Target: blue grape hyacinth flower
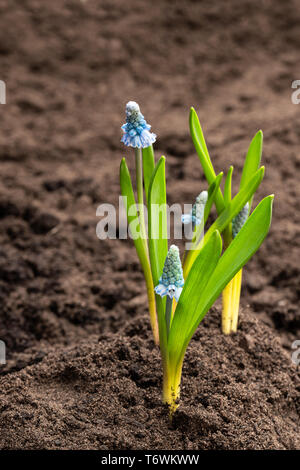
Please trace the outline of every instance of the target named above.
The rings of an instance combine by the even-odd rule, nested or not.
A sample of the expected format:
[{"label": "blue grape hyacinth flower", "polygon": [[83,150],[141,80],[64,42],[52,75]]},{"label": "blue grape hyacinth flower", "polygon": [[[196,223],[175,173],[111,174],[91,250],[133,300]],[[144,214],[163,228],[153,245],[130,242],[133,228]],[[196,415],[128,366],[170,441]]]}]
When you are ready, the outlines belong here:
[{"label": "blue grape hyacinth flower", "polygon": [[155,288],[155,292],[162,297],[167,296],[171,299],[175,298],[177,302],[178,302],[184,283],[183,272],[178,247],[175,245],[171,245],[165,261],[162,275],[159,280],[159,284]]},{"label": "blue grape hyacinth flower", "polygon": [[205,205],[206,205],[208,197],[208,193],[207,191],[203,191],[197,196],[195,204],[193,205],[191,213],[182,215],[182,219],[181,219],[183,224],[188,224],[192,222],[193,226],[194,227],[201,224],[202,220],[204,216]]},{"label": "blue grape hyacinth flower", "polygon": [[249,203],[247,202],[245,206],[242,209],[237,215],[237,216],[232,219],[232,232],[233,238],[235,238],[247,220],[249,211]]},{"label": "blue grape hyacinth flower", "polygon": [[148,147],[153,144],[156,140],[156,134],[150,132],[151,126],[145,121],[144,117],[140,111],[139,105],[133,101],[129,101],[126,106],[126,122],[121,128],[124,133],[121,140],[126,146],[130,146],[136,148],[144,148]]}]

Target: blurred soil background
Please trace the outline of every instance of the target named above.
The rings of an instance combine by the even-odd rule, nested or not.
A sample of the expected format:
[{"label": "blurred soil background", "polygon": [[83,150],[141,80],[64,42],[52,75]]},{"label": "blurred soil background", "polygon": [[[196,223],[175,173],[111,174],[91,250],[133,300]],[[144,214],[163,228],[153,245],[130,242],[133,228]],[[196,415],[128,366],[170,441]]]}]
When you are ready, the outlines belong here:
[{"label": "blurred soil background", "polygon": [[[299,299],[300,295],[300,229],[299,225],[300,107],[291,103],[292,81],[300,78],[299,62],[300,40],[300,4],[295,0],[231,1],[153,0],[53,0],[47,3],[36,0],[0,0],[0,79],[7,83],[7,104],[0,107],[0,337],[7,346],[7,364],[0,366],[0,448],[91,448],[95,449],[184,448],[299,448],[299,369],[291,362],[291,343],[300,337]],[[168,203],[190,203],[207,186],[189,134],[188,123],[189,106],[196,107],[217,173],[233,164],[235,190],[249,143],[258,128],[264,131],[263,163],[267,170],[254,202],[275,192],[273,224],[267,240],[244,270],[240,331],[233,339],[220,335],[220,303],[209,313],[190,346],[183,378],[182,403],[172,427],[168,422],[166,410],[160,404],[159,358],[150,337],[144,281],[131,240],[98,240],[96,234],[96,208],[103,203],[119,204],[119,161],[124,155],[133,170],[133,154],[120,143],[125,104],[135,99],[157,136],[156,157],[167,155]]]}]

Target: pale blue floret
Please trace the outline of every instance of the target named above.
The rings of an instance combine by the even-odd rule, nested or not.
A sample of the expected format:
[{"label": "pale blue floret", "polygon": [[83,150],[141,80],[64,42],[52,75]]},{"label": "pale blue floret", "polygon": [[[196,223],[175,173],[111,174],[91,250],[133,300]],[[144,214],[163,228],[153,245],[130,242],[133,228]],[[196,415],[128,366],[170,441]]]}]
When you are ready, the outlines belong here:
[{"label": "pale blue floret", "polygon": [[232,233],[234,239],[245,223],[248,217],[249,207],[249,203],[247,202],[245,206],[243,208],[237,215],[237,216],[232,219]]},{"label": "pale blue floret", "polygon": [[179,248],[175,245],[171,245],[165,261],[162,275],[159,280],[159,284],[155,288],[155,292],[162,297],[168,295],[171,299],[175,298],[177,302],[178,302],[184,283],[182,267],[179,254]]},{"label": "pale blue floret", "polygon": [[133,101],[129,101],[126,106],[126,123],[121,127],[124,133],[124,134],[121,140],[126,146],[130,146],[136,148],[144,148],[148,147],[153,144],[156,140],[156,135],[150,131],[151,127],[146,121],[144,117],[140,111],[139,105]]},{"label": "pale blue floret", "polygon": [[183,224],[188,224],[192,222],[194,227],[195,226],[200,225],[203,219],[204,215],[205,206],[207,202],[208,196],[208,195],[207,191],[203,191],[197,196],[195,204],[193,206],[192,211],[188,214],[182,215],[181,219]]},{"label": "pale blue floret", "polygon": [[191,212],[190,214],[185,214],[181,216],[181,220],[183,224],[188,224],[192,222],[193,221],[193,217]]}]

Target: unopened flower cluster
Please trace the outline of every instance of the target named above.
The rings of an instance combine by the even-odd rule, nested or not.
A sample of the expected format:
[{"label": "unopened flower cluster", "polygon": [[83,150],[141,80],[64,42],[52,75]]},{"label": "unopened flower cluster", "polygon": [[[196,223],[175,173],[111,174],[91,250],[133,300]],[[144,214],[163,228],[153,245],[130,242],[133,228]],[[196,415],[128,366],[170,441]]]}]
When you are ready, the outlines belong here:
[{"label": "unopened flower cluster", "polygon": [[248,217],[249,207],[249,203],[247,202],[245,206],[243,208],[238,214],[237,216],[232,219],[232,233],[234,239],[245,223]]},{"label": "unopened flower cluster", "polygon": [[144,117],[140,111],[139,105],[133,101],[129,101],[126,106],[126,123],[122,127],[124,134],[121,140],[126,146],[130,146],[136,148],[144,148],[148,147],[153,144],[156,140],[156,135],[150,131],[151,127],[146,121]]},{"label": "unopened flower cluster", "polygon": [[175,298],[178,302],[184,283],[183,274],[179,251],[178,247],[175,245],[171,245],[165,261],[162,275],[159,280],[159,284],[155,288],[155,292],[162,297],[167,295],[171,298]]}]

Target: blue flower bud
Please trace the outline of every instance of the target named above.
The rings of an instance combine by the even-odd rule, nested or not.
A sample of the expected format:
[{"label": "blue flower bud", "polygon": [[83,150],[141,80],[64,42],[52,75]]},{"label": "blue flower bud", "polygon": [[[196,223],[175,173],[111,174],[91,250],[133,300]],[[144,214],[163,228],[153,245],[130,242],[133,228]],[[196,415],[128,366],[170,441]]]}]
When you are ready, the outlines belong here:
[{"label": "blue flower bud", "polygon": [[237,216],[232,219],[232,233],[234,239],[245,223],[248,217],[249,207],[249,203],[247,202],[245,206],[243,208],[237,215]]},{"label": "blue flower bud", "polygon": [[192,222],[194,226],[200,225],[204,216],[205,205],[206,205],[208,197],[208,192],[206,191],[202,191],[197,197],[194,205],[190,214],[186,214],[182,216],[182,223],[185,224]]},{"label": "blue flower bud", "polygon": [[133,101],[129,101],[126,106],[126,123],[121,127],[124,133],[124,134],[121,140],[126,146],[130,146],[136,148],[144,148],[148,147],[153,144],[156,140],[156,135],[150,131],[151,127],[146,121],[140,111],[139,105]]}]

